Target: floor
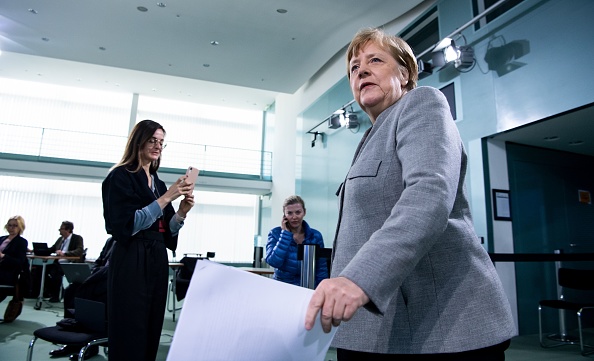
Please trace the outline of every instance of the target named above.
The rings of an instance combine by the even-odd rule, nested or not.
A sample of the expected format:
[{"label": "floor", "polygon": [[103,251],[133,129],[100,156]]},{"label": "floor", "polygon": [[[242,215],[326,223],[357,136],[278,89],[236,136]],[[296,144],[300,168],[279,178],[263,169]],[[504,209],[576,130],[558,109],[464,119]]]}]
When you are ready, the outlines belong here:
[{"label": "floor", "polygon": [[[26,299],[22,314],[13,323],[0,323],[0,361],[13,361],[26,360],[28,346],[35,329],[51,325],[62,319],[63,311],[61,303],[53,304],[46,303],[42,310],[34,310],[35,299]],[[549,349],[544,349],[539,346],[537,335],[515,337],[506,353],[506,361],[575,361],[594,360],[594,356],[584,357],[580,355],[579,346],[566,346]],[[172,321],[172,312],[166,312],[164,325],[157,360],[166,360],[167,355],[176,323]],[[49,357],[48,352],[57,347],[39,339],[34,346],[33,360],[54,360]],[[102,348],[100,354],[90,359],[94,361],[107,360]],[[336,360],[335,351],[331,349],[326,356],[326,361]],[[7,299],[0,304],[0,310],[3,314],[7,304]],[[590,331],[588,335],[589,339],[594,338],[594,332]],[[67,360],[66,357],[59,360]]]}]

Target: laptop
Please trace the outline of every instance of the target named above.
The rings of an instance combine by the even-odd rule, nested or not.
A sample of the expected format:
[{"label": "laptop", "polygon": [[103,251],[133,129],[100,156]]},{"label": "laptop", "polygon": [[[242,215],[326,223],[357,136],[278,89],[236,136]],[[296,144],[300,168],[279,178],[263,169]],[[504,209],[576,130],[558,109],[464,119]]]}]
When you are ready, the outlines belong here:
[{"label": "laptop", "polygon": [[48,247],[47,243],[33,242],[33,251],[34,255],[39,256],[50,256],[52,252],[50,248]]},{"label": "laptop", "polygon": [[91,274],[91,269],[88,264],[84,263],[59,263],[63,271],[65,276],[69,283],[83,283]]}]

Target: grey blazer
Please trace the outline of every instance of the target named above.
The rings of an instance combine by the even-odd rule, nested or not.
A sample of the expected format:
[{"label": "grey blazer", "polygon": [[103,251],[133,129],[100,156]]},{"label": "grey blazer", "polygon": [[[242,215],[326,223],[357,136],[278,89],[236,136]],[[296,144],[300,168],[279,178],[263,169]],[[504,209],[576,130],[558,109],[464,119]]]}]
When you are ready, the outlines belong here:
[{"label": "grey blazer", "polygon": [[352,165],[340,190],[339,217],[334,244],[332,277],[343,276],[353,281],[370,297],[370,303],[357,311],[353,318],[339,327],[332,346],[362,352],[415,354],[460,352],[495,345],[511,338],[516,333],[508,300],[490,258],[475,234],[464,186],[467,158],[456,126],[452,119],[447,101],[440,91],[429,87],[419,87],[405,94],[400,100],[380,114],[375,123],[364,136],[356,152]]}]

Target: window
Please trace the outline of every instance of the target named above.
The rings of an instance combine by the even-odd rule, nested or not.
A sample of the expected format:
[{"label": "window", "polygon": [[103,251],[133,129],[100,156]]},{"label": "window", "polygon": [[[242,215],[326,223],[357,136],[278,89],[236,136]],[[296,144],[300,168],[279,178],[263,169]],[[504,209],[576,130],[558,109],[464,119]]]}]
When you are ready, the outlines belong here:
[{"label": "window", "polygon": [[[508,0],[486,16],[482,18],[474,24],[474,29],[478,30],[489,23],[508,11],[525,0]],[[478,15],[496,3],[499,0],[472,0],[473,16],[477,16]]]},{"label": "window", "polygon": [[[405,40],[412,47],[414,54],[419,54],[433,46],[435,44],[439,42],[439,25],[437,13],[437,8],[433,7],[416,21],[410,25],[407,29],[403,30],[399,36]],[[427,61],[431,61],[431,54],[430,52],[421,57],[421,60]]]}]

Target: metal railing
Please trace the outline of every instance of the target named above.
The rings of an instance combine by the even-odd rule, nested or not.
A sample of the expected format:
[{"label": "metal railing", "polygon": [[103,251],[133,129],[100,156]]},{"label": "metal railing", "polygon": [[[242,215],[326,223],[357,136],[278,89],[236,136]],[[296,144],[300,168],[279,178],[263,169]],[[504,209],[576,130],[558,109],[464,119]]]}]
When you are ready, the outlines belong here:
[{"label": "metal railing", "polygon": [[[0,124],[0,158],[2,153],[38,157],[66,159],[95,162],[101,162],[115,164],[120,160],[126,145],[127,137],[34,127]],[[162,156],[161,167],[184,169],[191,165],[203,171],[255,176],[263,180],[271,180],[272,169],[272,153],[263,151],[243,149],[168,141]]]}]

